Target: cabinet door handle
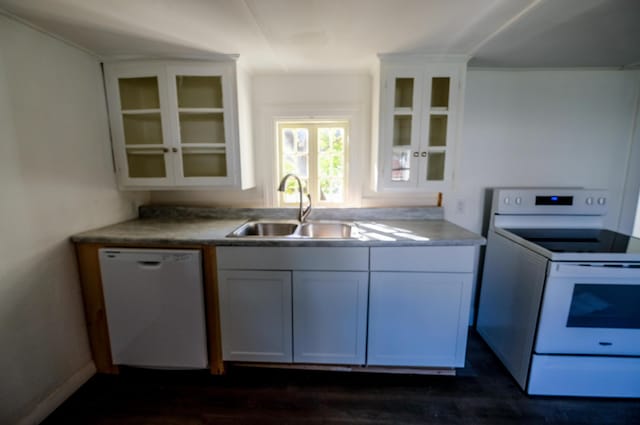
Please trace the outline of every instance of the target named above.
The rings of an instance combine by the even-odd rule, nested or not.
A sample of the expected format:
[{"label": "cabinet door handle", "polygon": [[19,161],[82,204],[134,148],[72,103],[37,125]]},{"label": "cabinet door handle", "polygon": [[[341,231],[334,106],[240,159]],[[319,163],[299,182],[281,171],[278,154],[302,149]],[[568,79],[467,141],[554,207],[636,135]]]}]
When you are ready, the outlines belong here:
[{"label": "cabinet door handle", "polygon": [[427,152],[422,152],[421,155],[423,157],[427,157]]},{"label": "cabinet door handle", "polygon": [[417,157],[415,158],[419,157],[419,152],[413,152],[413,157]]},{"label": "cabinet door handle", "polygon": [[172,152],[177,153],[178,152],[178,148],[174,147],[172,148]]},{"label": "cabinet door handle", "polygon": [[168,148],[163,148],[162,150],[164,153],[168,153],[169,151],[169,149]]}]

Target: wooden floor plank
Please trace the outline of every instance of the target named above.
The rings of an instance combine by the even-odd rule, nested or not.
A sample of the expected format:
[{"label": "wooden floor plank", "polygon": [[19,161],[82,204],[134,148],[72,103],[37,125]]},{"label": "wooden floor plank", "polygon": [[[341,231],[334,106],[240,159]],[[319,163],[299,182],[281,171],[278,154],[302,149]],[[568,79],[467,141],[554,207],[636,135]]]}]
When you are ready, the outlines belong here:
[{"label": "wooden floor plank", "polygon": [[640,401],[636,399],[604,399],[557,397],[529,397],[523,393],[474,331],[470,334],[466,368],[457,370],[457,376],[408,375],[244,368],[232,367],[226,375],[214,376],[205,371],[156,371],[122,368],[120,376],[100,375],[94,377],[48,418],[42,424],[80,424],[121,425],[142,424],[163,425],[184,424],[188,425],[323,424],[387,425],[394,424],[473,425],[552,424],[613,425],[640,424]]}]

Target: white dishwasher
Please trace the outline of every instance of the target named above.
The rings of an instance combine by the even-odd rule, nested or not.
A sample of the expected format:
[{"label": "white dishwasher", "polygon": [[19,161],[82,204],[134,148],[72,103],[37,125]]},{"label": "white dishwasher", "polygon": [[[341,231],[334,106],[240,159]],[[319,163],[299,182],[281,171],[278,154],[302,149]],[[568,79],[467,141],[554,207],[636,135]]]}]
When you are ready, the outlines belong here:
[{"label": "white dishwasher", "polygon": [[158,368],[194,369],[207,367],[207,352],[201,258],[200,252],[195,250],[132,249],[104,248],[99,250],[100,267],[113,364]]}]

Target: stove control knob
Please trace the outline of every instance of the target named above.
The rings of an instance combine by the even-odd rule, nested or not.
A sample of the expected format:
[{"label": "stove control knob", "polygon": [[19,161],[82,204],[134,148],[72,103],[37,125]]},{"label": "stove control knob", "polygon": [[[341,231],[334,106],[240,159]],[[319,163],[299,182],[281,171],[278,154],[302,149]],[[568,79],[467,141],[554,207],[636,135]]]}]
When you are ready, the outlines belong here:
[{"label": "stove control knob", "polygon": [[521,205],[522,201],[522,198],[520,197],[516,197],[515,200],[515,204],[517,205]]},{"label": "stove control knob", "polygon": [[586,200],[586,204],[588,205],[592,205],[594,200],[593,199],[592,197],[588,197]]},{"label": "stove control knob", "polygon": [[597,201],[599,205],[605,205],[606,201],[606,198],[602,197],[600,199],[599,197]]},{"label": "stove control knob", "polygon": [[503,201],[505,205],[509,205],[510,203],[510,199],[509,197],[505,197]]}]

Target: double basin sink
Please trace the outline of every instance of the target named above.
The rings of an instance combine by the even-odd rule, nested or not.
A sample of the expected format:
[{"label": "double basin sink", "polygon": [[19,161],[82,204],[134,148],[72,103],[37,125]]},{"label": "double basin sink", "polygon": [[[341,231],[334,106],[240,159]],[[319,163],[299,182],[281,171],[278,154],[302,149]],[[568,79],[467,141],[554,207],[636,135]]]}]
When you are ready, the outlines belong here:
[{"label": "double basin sink", "polygon": [[302,222],[304,223],[293,222],[273,221],[249,221],[230,233],[227,237],[248,238],[278,238],[329,239],[356,239],[360,237],[358,229],[353,223],[334,221]]}]

